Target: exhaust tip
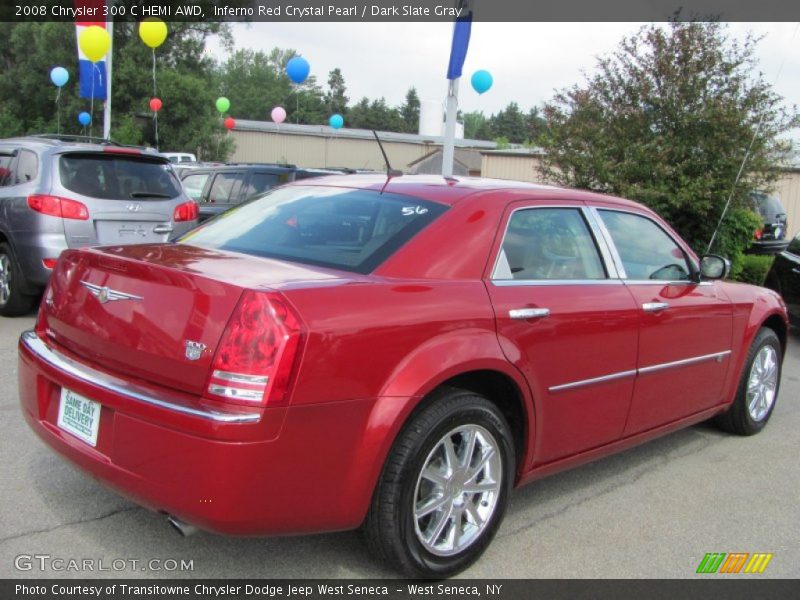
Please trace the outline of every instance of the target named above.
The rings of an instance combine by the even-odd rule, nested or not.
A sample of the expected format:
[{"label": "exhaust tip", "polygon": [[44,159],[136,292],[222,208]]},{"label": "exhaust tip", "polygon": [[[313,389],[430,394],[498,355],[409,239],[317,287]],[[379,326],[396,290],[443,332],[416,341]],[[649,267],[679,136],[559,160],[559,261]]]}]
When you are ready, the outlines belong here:
[{"label": "exhaust tip", "polygon": [[187,537],[194,534],[199,530],[194,526],[184,522],[177,518],[169,514],[167,517],[168,524],[183,537]]}]

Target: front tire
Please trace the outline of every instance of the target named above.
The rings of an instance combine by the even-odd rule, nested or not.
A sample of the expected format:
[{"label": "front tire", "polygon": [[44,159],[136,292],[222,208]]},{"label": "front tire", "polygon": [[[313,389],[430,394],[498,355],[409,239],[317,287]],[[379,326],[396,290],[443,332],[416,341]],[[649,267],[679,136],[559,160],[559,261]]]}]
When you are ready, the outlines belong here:
[{"label": "front tire", "polygon": [[776,333],[771,329],[762,327],[758,332],[749,350],[735,398],[729,410],[717,418],[717,424],[723,429],[735,434],[748,436],[756,434],[765,427],[774,409],[780,384],[782,347]]},{"label": "front tire", "polygon": [[36,301],[36,297],[21,293],[21,287],[23,275],[18,263],[11,248],[8,243],[0,243],[0,316],[18,316],[27,314],[31,311]]},{"label": "front tire", "polygon": [[412,417],[396,440],[382,472],[364,528],[370,549],[407,576],[444,578],[459,572],[477,560],[492,540],[503,518],[509,493],[513,484],[515,460],[510,428],[498,408],[482,396],[467,391],[450,388],[439,392],[425,407]]}]

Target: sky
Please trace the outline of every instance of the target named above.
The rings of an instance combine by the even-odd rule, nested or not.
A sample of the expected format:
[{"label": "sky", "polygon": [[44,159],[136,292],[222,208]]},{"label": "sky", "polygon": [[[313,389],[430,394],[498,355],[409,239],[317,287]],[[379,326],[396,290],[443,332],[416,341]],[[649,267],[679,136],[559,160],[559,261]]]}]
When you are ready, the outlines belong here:
[{"label": "sky", "polygon": [[[329,70],[338,67],[342,70],[351,104],[366,96],[373,100],[383,96],[392,107],[402,104],[408,89],[414,86],[422,100],[443,101],[448,86],[445,77],[452,34],[452,23],[235,23],[233,29],[236,47],[267,51],[274,47],[295,49],[310,62],[312,72],[324,88]],[[513,100],[525,111],[552,98],[554,91],[584,81],[584,74],[593,72],[597,57],[611,53],[624,36],[635,33],[643,24],[629,23],[474,23],[459,96],[459,107],[464,111],[480,110],[487,114],[496,113]],[[730,37],[743,38],[750,31],[765,38],[757,45],[757,55],[764,78],[791,105],[800,103],[800,23],[731,23],[728,30]],[[477,69],[487,69],[494,76],[494,87],[480,97],[470,86],[469,77]],[[211,40],[206,50],[218,58],[226,58],[217,40]],[[264,107],[266,120],[272,107]]]}]

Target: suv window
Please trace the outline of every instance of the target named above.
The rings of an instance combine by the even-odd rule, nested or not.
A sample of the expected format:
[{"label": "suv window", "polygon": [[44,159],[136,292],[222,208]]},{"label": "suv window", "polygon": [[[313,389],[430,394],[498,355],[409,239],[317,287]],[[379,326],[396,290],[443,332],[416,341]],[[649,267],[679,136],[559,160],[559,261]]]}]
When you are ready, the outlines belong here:
[{"label": "suv window", "polygon": [[171,199],[180,195],[181,187],[169,163],[119,154],[102,155],[83,153],[61,155],[59,162],[59,174],[62,185],[69,190],[82,195],[98,198],[126,200],[134,199],[145,200]]},{"label": "suv window", "polygon": [[196,201],[200,201],[207,181],[210,176],[210,173],[197,173],[195,174],[191,174],[184,177],[183,182],[184,190],[190,198]]},{"label": "suv window", "polygon": [[234,172],[232,173],[220,173],[215,176],[209,194],[208,202],[217,203],[229,203],[238,198],[240,188],[244,173],[240,172]]},{"label": "suv window", "polygon": [[509,222],[498,261],[492,278],[496,280],[564,280],[603,279],[607,276],[592,234],[579,209],[573,208],[533,208],[515,211]]},{"label": "suv window", "polygon": [[757,212],[765,222],[769,223],[777,219],[777,215],[785,215],[786,212],[782,204],[778,198],[761,193],[753,193],[751,195]]},{"label": "suv window", "polygon": [[444,205],[415,198],[365,190],[300,186],[284,188],[277,188],[263,196],[232,209],[208,224],[180,238],[179,242],[204,247],[223,249],[253,255],[336,268],[361,273],[371,272],[405,243],[448,209]]},{"label": "suv window", "polygon": [[650,219],[640,215],[601,209],[599,213],[609,232],[625,269],[627,279],[636,280],[659,280],[680,281],[689,280],[691,271],[685,253],[663,229]]},{"label": "suv window", "polygon": [[272,173],[257,172],[251,174],[250,179],[245,189],[244,198],[247,199],[253,196],[267,191],[278,185],[288,182],[291,178],[286,174],[280,175]]},{"label": "suv window", "polygon": [[38,158],[35,153],[24,149],[19,152],[15,171],[13,184],[17,184],[26,183],[35,180],[38,173]]},{"label": "suv window", "polygon": [[5,152],[0,153],[0,186],[5,186],[11,184],[11,165],[15,156],[15,152]]}]

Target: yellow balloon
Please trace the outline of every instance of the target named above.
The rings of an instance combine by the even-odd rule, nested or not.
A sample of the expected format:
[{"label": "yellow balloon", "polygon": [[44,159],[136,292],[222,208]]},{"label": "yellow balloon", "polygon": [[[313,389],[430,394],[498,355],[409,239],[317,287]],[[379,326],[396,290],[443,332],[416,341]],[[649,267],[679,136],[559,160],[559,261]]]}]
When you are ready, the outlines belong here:
[{"label": "yellow balloon", "polygon": [[156,18],[150,18],[140,22],[139,28],[139,36],[146,45],[154,49],[161,45],[166,38],[168,33],[167,26],[164,22]]},{"label": "yellow balloon", "polygon": [[79,47],[89,60],[93,62],[97,62],[103,58],[109,50],[111,45],[111,39],[106,29],[98,26],[90,26],[82,31],[79,37]]}]

